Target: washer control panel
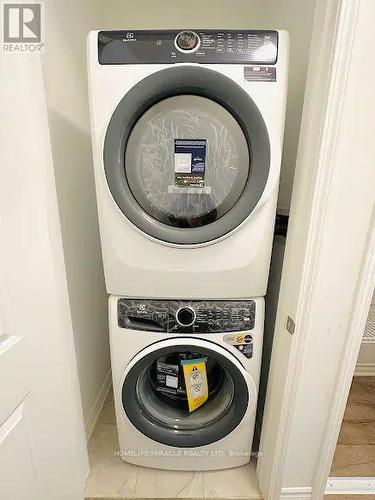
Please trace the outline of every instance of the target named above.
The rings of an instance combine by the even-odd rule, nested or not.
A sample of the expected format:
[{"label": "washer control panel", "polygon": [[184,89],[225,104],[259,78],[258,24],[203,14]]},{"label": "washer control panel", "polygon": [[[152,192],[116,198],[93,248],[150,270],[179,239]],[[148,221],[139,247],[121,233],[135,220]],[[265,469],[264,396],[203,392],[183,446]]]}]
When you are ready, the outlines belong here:
[{"label": "washer control panel", "polygon": [[98,36],[98,59],[100,64],[166,64],[184,62],[212,64],[242,64],[272,65],[276,63],[278,50],[278,32],[270,30],[187,30],[166,30],[154,31],[148,30],[126,31],[99,31]]},{"label": "washer control panel", "polygon": [[136,330],[172,333],[215,333],[253,330],[255,323],[256,306],[254,300],[238,301],[226,301],[222,300],[216,301],[187,301],[130,299],[120,298],[118,302],[118,325],[122,328]]}]

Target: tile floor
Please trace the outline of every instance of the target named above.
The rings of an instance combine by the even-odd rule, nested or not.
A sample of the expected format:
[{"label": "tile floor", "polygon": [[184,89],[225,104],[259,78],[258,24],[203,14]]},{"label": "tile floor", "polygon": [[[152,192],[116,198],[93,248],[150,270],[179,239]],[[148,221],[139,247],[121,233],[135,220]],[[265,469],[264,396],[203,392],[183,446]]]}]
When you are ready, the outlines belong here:
[{"label": "tile floor", "polygon": [[[375,377],[354,377],[347,404],[331,470],[331,476],[336,477],[348,476],[357,477],[371,477],[375,476]],[[332,496],[327,497],[333,500]],[[375,499],[375,495],[371,498]]]},{"label": "tile floor", "polygon": [[124,462],[118,457],[114,455],[114,451],[118,449],[118,444],[114,410],[113,395],[111,391],[100,415],[89,445],[89,456],[91,469],[86,486],[86,500],[155,499],[235,499],[250,500],[261,499],[256,476],[254,462],[242,467],[225,471],[193,472],[163,471],[135,466]]},{"label": "tile floor", "polygon": [[[255,463],[239,468],[226,471],[190,472],[162,471],[134,466],[126,463],[113,454],[118,447],[112,391],[104,406],[89,444],[89,454],[91,470],[86,487],[86,500],[159,499],[243,499],[250,500],[261,499],[255,472]],[[331,470],[331,476],[375,476],[375,377],[354,377]],[[326,495],[326,500],[375,500],[374,495]]]}]

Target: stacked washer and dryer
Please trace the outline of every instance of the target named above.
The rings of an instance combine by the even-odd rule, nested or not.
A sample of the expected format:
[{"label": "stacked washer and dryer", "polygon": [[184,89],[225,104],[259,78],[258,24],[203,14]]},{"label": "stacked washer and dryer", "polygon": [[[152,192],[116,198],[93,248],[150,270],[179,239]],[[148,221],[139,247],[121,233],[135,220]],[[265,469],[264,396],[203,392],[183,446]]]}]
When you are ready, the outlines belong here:
[{"label": "stacked washer and dryer", "polygon": [[[126,461],[150,467],[185,470],[202,470],[234,467],[249,462],[256,412],[262,347],[264,308],[277,199],[285,114],[289,41],[285,31],[223,30],[162,30],[158,31],[94,31],[88,37],[88,57],[92,137],[98,208],[105,275],[109,301],[110,341],[115,405],[121,455]],[[191,412],[183,364],[187,361],[204,363],[206,378],[206,400]]]}]

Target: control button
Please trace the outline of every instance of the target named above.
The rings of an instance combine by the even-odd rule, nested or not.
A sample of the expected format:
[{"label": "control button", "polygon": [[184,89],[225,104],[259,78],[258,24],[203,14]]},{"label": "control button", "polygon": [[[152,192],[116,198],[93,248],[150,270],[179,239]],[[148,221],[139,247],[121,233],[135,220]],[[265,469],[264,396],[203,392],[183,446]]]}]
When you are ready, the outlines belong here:
[{"label": "control button", "polygon": [[243,345],[242,354],[246,356],[245,357],[249,359],[252,358],[253,354],[253,345],[251,344],[246,344],[244,347]]},{"label": "control button", "polygon": [[198,35],[195,33],[191,31],[184,31],[180,33],[176,36],[175,43],[177,47],[177,48],[183,51],[188,51],[190,52],[195,50],[199,47],[200,43],[200,39]]},{"label": "control button", "polygon": [[186,327],[190,326],[194,323],[196,318],[196,314],[194,310],[190,307],[182,307],[177,310],[176,315],[176,319],[179,325]]}]

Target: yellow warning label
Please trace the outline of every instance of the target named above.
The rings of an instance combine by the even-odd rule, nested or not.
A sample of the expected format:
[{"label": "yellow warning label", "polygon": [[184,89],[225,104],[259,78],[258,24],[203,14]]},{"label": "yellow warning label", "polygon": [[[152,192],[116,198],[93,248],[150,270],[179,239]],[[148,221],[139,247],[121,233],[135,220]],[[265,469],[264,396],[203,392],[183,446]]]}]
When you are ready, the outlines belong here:
[{"label": "yellow warning label", "polygon": [[189,412],[191,412],[203,405],[208,398],[208,387],[206,365],[207,358],[199,358],[201,359],[182,360],[183,369],[188,401]]}]

